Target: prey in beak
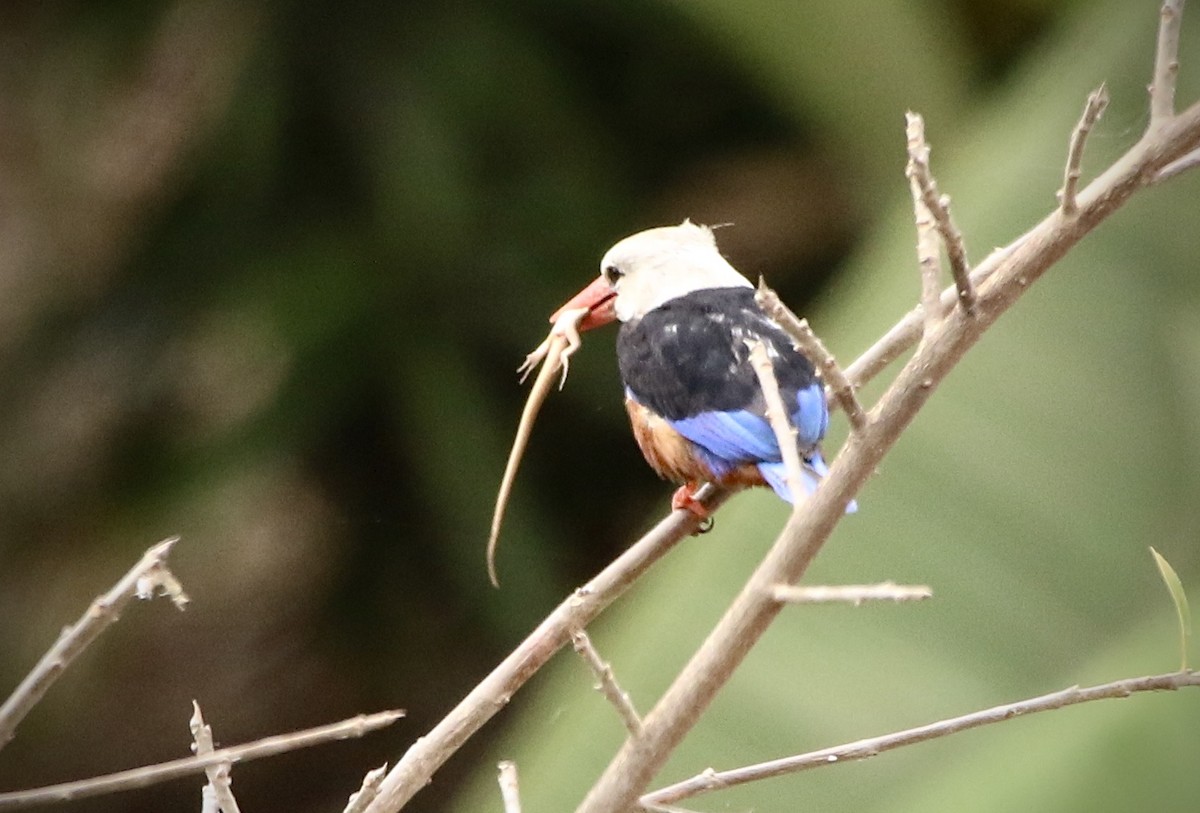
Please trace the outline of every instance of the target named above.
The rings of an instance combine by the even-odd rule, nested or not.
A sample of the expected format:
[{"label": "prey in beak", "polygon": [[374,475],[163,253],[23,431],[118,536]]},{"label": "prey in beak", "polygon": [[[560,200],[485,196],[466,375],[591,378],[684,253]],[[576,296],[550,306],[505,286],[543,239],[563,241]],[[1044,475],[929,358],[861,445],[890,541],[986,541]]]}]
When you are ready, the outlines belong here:
[{"label": "prey in beak", "polygon": [[532,431],[534,420],[552,388],[555,375],[561,370],[559,389],[565,384],[570,357],[581,345],[580,332],[602,326],[615,320],[614,301],[617,293],[604,277],[599,277],[561,307],[549,318],[553,326],[545,340],[528,355],[518,370],[522,384],[538,363],[544,363],[532,387],[521,417],[499,490],[494,510],[487,550],[487,568],[490,581],[495,587],[499,586],[495,563],[495,552],[505,511],[520,462]]}]

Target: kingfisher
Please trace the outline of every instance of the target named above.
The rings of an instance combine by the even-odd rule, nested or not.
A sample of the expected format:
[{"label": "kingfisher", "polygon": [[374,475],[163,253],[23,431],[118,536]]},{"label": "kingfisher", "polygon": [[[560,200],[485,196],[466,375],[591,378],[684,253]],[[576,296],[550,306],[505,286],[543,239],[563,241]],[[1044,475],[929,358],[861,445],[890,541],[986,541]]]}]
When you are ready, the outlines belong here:
[{"label": "kingfisher", "polygon": [[[708,518],[704,506],[693,498],[696,490],[705,480],[729,487],[767,486],[791,504],[814,492],[827,469],[819,447],[830,418],[822,384],[810,359],[797,349],[789,335],[756,304],[754,286],[720,254],[712,229],[686,220],[678,226],[651,228],[620,240],[602,257],[599,277],[560,308],[551,321],[570,309],[587,310],[577,327],[581,332],[619,320],[616,353],[628,413],[636,443],[649,464],[662,478],[683,484],[673,496],[672,505]],[[803,468],[803,483],[789,484],[778,439],[766,416],[766,401],[749,358],[749,341],[764,344],[792,423]]]}]

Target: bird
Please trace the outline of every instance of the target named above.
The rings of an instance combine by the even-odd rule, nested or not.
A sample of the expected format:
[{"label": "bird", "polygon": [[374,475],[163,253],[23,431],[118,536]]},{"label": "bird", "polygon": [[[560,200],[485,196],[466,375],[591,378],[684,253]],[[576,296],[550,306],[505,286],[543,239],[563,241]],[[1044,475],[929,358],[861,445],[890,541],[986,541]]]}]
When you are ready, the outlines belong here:
[{"label": "bird", "polygon": [[[681,225],[652,228],[621,239],[602,256],[599,277],[563,305],[550,320],[573,310],[587,310],[576,328],[583,332],[617,321],[620,325],[616,341],[617,361],[633,435],[646,461],[662,478],[683,484],[672,497],[672,507],[687,509],[707,520],[707,510],[693,497],[700,484],[706,481],[733,488],[767,486],[786,502],[796,504],[812,493],[829,470],[819,448],[830,420],[823,386],[811,360],[796,347],[788,333],[756,303],[754,286],[721,255],[712,229],[686,220]],[[767,402],[749,358],[751,341],[764,345],[794,429],[804,482],[789,483],[778,438],[767,418]]]}]

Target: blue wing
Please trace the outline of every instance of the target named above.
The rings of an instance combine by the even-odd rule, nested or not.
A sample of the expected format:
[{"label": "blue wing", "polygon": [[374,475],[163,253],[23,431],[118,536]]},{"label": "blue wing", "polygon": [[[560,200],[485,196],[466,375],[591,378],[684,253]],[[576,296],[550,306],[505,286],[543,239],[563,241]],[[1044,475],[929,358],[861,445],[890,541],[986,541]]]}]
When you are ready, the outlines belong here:
[{"label": "blue wing", "polygon": [[[685,418],[669,421],[673,428],[698,447],[698,452],[715,475],[719,477],[740,465],[754,463],[773,490],[784,500],[794,503],[795,499],[786,482],[786,473],[777,439],[769,423],[764,417],[746,409],[731,411],[709,411]],[[800,484],[805,494],[812,494],[827,470],[824,460],[815,447],[827,428],[828,414],[822,387],[815,382],[810,386],[797,392],[791,419],[796,430],[805,468],[805,481]]]}]

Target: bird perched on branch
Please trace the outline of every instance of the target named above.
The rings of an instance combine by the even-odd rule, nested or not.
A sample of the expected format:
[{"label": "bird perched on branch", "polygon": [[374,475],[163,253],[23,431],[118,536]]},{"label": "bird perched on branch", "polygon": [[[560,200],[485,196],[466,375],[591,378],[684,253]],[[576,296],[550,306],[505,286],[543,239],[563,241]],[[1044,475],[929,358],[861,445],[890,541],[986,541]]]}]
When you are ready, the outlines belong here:
[{"label": "bird perched on branch", "polygon": [[[647,230],[621,240],[602,257],[600,277],[565,304],[551,320],[570,310],[586,309],[577,329],[589,330],[619,319],[617,353],[627,409],[637,443],[649,464],[664,478],[685,484],[673,496],[672,505],[707,517],[707,511],[692,496],[701,482],[711,481],[728,486],[770,486],[782,499],[793,503],[812,493],[827,470],[818,445],[829,422],[824,390],[809,359],[796,349],[789,335],[757,305],[753,286],[719,254],[712,229],[685,221],[681,225]],[[748,341],[764,344],[792,424],[803,467],[803,483],[789,484],[778,439],[768,420],[766,399],[750,362]]]}]

